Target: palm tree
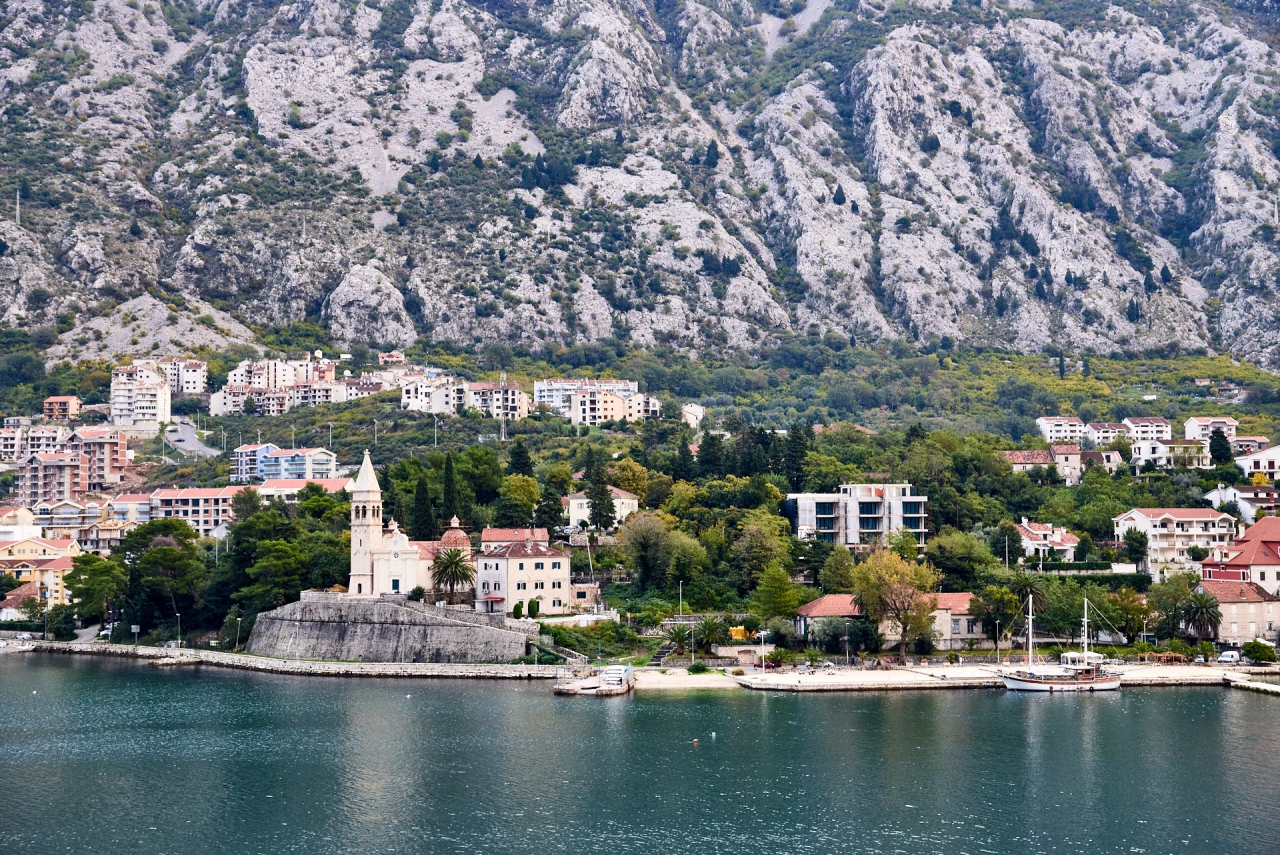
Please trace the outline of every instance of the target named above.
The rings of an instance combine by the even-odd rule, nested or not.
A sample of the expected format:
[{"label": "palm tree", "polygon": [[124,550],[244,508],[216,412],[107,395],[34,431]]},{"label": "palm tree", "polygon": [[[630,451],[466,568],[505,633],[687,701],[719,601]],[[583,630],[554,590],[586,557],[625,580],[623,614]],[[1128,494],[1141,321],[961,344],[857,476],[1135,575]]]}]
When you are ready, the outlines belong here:
[{"label": "palm tree", "polygon": [[1197,639],[1211,637],[1215,635],[1222,621],[1222,615],[1217,600],[1211,595],[1207,593],[1197,593],[1191,595],[1183,611],[1182,617],[1186,627],[1194,634]]},{"label": "palm tree", "polygon": [[685,652],[690,642],[690,632],[688,627],[682,624],[674,624],[667,628],[664,634],[666,641],[674,645],[676,654],[681,654]]},{"label": "palm tree", "polygon": [[465,587],[473,584],[475,576],[475,568],[467,562],[461,550],[455,548],[447,549],[436,555],[432,565],[433,587],[445,587],[449,592],[451,602],[454,593],[458,587]]},{"label": "palm tree", "polygon": [[1038,574],[1026,573],[1017,573],[1008,584],[1008,589],[1016,595],[1024,609],[1029,596],[1033,598],[1033,607],[1036,612],[1043,611],[1045,604],[1045,595],[1046,589],[1044,576]]},{"label": "palm tree", "polygon": [[698,645],[702,648],[704,652],[709,654],[713,645],[724,642],[728,634],[727,627],[722,620],[714,616],[709,615],[704,617],[693,627],[693,636]]}]

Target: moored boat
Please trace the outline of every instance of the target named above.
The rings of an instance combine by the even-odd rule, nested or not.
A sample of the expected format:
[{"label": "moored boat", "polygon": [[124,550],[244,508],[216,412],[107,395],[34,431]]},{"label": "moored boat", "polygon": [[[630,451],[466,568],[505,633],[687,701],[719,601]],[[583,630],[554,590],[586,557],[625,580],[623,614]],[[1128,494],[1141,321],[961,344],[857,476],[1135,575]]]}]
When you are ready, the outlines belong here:
[{"label": "moored boat", "polygon": [[558,679],[553,689],[554,693],[566,695],[610,696],[626,694],[633,689],[635,681],[635,671],[630,665],[613,665],[605,668],[596,675],[575,680],[571,679]]},{"label": "moored boat", "polygon": [[1044,692],[1079,692],[1110,691],[1120,688],[1121,678],[1119,674],[1103,670],[1101,655],[1088,651],[1088,599],[1084,600],[1083,635],[1084,650],[1081,654],[1070,653],[1062,655],[1062,665],[1039,667],[1034,666],[1033,639],[1034,635],[1033,598],[1028,596],[1027,629],[1028,646],[1027,655],[1028,666],[1025,670],[1001,673],[1001,677],[1007,689],[1015,691]]}]

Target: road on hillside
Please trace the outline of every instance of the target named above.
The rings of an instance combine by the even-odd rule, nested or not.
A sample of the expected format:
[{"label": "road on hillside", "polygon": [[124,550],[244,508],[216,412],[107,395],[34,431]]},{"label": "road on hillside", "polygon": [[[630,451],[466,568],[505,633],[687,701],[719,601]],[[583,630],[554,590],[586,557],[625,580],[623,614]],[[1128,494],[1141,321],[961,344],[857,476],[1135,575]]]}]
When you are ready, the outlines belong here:
[{"label": "road on hillside", "polygon": [[204,445],[200,440],[194,425],[184,419],[170,426],[165,433],[165,439],[170,446],[186,456],[203,457],[212,457],[220,454],[220,450]]}]

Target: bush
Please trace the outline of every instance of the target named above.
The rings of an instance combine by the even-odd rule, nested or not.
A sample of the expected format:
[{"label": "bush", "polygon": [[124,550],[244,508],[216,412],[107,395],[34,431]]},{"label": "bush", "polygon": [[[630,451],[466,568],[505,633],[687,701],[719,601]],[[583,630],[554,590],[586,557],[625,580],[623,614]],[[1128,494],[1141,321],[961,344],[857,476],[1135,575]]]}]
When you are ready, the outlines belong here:
[{"label": "bush", "polygon": [[522,603],[517,602],[513,608],[512,615],[514,619],[518,620],[523,617],[523,610]]},{"label": "bush", "polygon": [[708,672],[709,669],[705,662],[701,661],[694,661],[688,666],[687,671],[690,674],[702,674]]},{"label": "bush", "polygon": [[528,615],[530,619],[534,619],[538,616],[540,603],[537,599],[531,599],[528,603]]},{"label": "bush", "polygon": [[912,643],[912,650],[915,655],[924,656],[928,656],[935,652],[935,646],[932,635],[925,635],[916,638]]},{"label": "bush", "polygon": [[408,593],[407,598],[409,601],[420,602],[424,600],[426,595],[425,587],[419,585],[415,587]]},{"label": "bush", "polygon": [[1245,643],[1242,647],[1242,652],[1245,657],[1255,662],[1268,662],[1273,663],[1277,661],[1277,655],[1275,649],[1259,641],[1254,640]]},{"label": "bush", "polygon": [[737,668],[732,670],[731,674],[734,676],[745,676],[745,672],[742,668]]}]

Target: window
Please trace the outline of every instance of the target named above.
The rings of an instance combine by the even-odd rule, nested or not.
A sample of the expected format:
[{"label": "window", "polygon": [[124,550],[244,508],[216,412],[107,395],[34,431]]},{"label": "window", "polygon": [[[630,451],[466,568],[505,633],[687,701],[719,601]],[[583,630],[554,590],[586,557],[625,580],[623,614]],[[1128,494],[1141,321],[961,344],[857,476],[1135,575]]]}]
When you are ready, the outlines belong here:
[{"label": "window", "polygon": [[562,606],[562,601],[559,599],[554,599],[552,603],[553,607],[558,607]]},{"label": "window", "polygon": [[562,581],[552,581],[552,589],[560,589],[562,586]]},{"label": "window", "polygon": [[493,584],[493,589],[495,592],[501,590],[501,585],[498,581]]},{"label": "window", "polygon": [[544,562],[535,562],[534,567],[535,570],[540,570],[544,569]]},{"label": "window", "polygon": [[545,588],[545,583],[540,581],[534,583],[535,590],[541,590]]},{"label": "window", "polygon": [[954,618],[951,622],[951,631],[954,636],[960,634],[960,620]]},{"label": "window", "polygon": [[586,599],[586,591],[576,591],[576,599]]},{"label": "window", "polygon": [[880,502],[859,502],[859,514],[866,516],[880,514]]},{"label": "window", "polygon": [[398,579],[391,580],[392,584],[392,591],[396,592],[400,590],[400,580]]},{"label": "window", "polygon": [[834,502],[819,502],[815,504],[815,516],[831,516],[835,514],[834,507]]},{"label": "window", "polygon": [[557,561],[553,562],[552,563],[552,569],[560,569],[561,565],[561,562]]},{"label": "window", "polygon": [[525,568],[524,562],[520,562],[518,565],[518,569],[523,571]]},{"label": "window", "polygon": [[488,592],[490,588],[490,587],[489,583],[487,581],[482,583],[482,589],[484,592]]},{"label": "window", "polygon": [[526,590],[527,583],[523,582],[516,582],[516,590]]}]

